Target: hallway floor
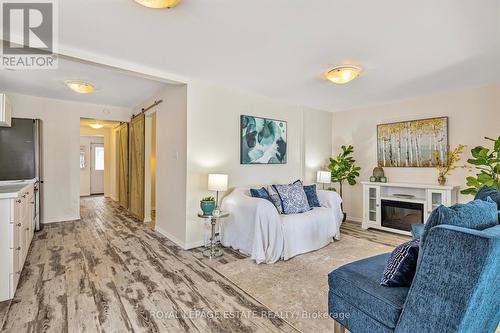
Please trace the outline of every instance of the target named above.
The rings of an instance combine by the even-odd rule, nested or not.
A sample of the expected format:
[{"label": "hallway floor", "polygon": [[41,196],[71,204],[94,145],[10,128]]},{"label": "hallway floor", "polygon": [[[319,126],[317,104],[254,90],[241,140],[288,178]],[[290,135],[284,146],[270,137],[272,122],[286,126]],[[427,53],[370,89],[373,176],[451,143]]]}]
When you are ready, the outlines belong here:
[{"label": "hallway floor", "polygon": [[140,224],[112,201],[103,197],[81,198],[81,220],[47,225],[43,231],[35,234],[15,297],[10,303],[0,303],[0,325],[3,317],[2,332],[221,332],[288,332],[296,330],[197,257],[196,252],[183,250],[156,232],[148,225]]}]

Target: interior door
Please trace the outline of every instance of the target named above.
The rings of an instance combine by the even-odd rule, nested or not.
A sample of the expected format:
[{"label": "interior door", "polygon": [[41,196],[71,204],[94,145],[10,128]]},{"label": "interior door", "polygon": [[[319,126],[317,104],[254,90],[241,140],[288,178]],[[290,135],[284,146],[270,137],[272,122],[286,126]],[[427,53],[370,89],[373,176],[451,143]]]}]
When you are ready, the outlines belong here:
[{"label": "interior door", "polygon": [[144,218],[144,200],[145,156],[145,114],[139,114],[131,120],[130,125],[130,203],[129,211],[135,216],[142,221]]},{"label": "interior door", "polygon": [[101,143],[91,143],[91,159],[90,182],[91,184],[90,189],[91,194],[103,194],[104,192],[104,145]]},{"label": "interior door", "polygon": [[117,132],[117,149],[118,157],[117,155],[118,167],[118,199],[120,205],[128,210],[129,204],[129,137],[128,130],[129,128],[127,123],[122,123]]}]

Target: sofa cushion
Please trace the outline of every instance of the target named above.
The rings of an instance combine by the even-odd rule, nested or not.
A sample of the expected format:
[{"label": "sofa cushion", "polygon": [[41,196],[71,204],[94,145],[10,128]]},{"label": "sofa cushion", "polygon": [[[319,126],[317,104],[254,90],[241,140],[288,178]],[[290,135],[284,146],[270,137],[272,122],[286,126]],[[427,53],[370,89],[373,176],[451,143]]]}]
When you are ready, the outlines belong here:
[{"label": "sofa cushion", "polygon": [[475,197],[475,199],[486,201],[489,196],[497,205],[497,209],[499,212],[499,220],[500,218],[500,190],[491,188],[489,187],[482,187],[478,192]]},{"label": "sofa cushion", "polygon": [[331,272],[328,277],[329,289],[333,297],[339,297],[347,302],[351,302],[355,307],[386,326],[393,329],[396,325],[404,304],[409,288],[405,287],[389,288],[380,285],[380,278],[390,254],[388,253],[353,262],[343,266]]},{"label": "sofa cushion", "polygon": [[448,207],[441,205],[432,212],[424,226],[424,230],[421,237],[421,246],[424,247],[425,239],[431,228],[441,224],[452,225],[471,229],[482,230],[494,226],[498,224],[498,212],[496,203],[491,198],[487,198],[486,201],[480,200],[475,200],[465,204],[456,204],[450,207]]},{"label": "sofa cushion", "polygon": [[297,182],[287,185],[273,185],[274,189],[278,194],[280,198],[283,211],[284,214],[296,214],[305,212],[311,209],[308,203],[306,195],[303,188],[302,182]]},{"label": "sofa cushion", "polygon": [[388,259],[386,266],[382,275],[381,285],[389,287],[395,287],[410,286],[416,271],[416,267],[418,256],[419,239],[418,238],[404,243],[395,248]]}]

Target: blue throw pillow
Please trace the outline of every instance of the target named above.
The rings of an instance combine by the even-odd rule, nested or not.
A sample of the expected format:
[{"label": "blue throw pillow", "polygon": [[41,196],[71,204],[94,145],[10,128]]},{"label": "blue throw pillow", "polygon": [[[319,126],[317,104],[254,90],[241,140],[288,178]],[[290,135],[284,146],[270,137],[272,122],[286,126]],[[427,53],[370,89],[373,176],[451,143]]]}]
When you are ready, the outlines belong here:
[{"label": "blue throw pillow", "polygon": [[314,185],[307,185],[303,186],[304,191],[306,195],[309,205],[311,208],[316,207],[321,207],[318,196],[317,195],[316,184],[312,184]]},{"label": "blue throw pillow", "polygon": [[388,260],[381,279],[381,285],[389,287],[405,287],[410,286],[415,275],[419,249],[419,239],[415,239],[404,243],[395,248],[391,254]]},{"label": "blue throw pillow", "polygon": [[487,198],[486,201],[480,200],[475,200],[465,204],[456,204],[450,207],[448,207],[441,205],[432,212],[424,226],[421,238],[422,247],[426,237],[432,227],[443,224],[457,226],[472,229],[482,230],[494,226],[498,224],[498,212],[496,203],[491,198]]},{"label": "blue throw pillow", "polygon": [[491,188],[489,187],[482,187],[478,192],[475,197],[475,199],[486,201],[489,196],[497,205],[497,209],[499,212],[499,220],[500,218],[500,190]]},{"label": "blue throw pillow", "polygon": [[[316,184],[312,184],[314,185],[304,185],[303,188],[307,198],[309,205],[311,208],[316,207],[321,207],[318,196],[317,195]],[[298,180],[293,183],[294,184],[298,183],[302,184],[302,180]]]},{"label": "blue throw pillow", "polygon": [[283,214],[283,208],[282,210],[281,200],[278,194],[271,185],[270,189],[269,194],[279,214]]},{"label": "blue throw pillow", "polygon": [[258,189],[250,189],[251,196],[255,198],[259,198],[267,200],[273,203],[273,201],[268,192],[263,186],[262,188]]},{"label": "blue throw pillow", "polygon": [[293,214],[302,213],[310,210],[311,209],[307,200],[307,197],[304,191],[303,187],[302,182],[297,182],[287,185],[273,185],[274,190],[277,192],[280,198],[283,211],[284,214]]}]

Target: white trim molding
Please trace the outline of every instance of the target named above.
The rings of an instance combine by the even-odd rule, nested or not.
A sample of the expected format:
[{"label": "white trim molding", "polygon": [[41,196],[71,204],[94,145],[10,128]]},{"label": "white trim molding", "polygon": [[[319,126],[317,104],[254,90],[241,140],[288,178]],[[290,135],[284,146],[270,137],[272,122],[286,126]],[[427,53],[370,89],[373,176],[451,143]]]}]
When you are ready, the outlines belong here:
[{"label": "white trim molding", "polygon": [[175,236],[167,232],[163,229],[157,225],[155,227],[155,231],[159,233],[167,238],[171,241],[185,250],[193,249],[204,245],[204,241],[203,240],[187,243],[184,242]]},{"label": "white trim molding", "polygon": [[347,220],[359,223],[362,223],[363,221],[364,220],[360,217],[347,216]]}]

